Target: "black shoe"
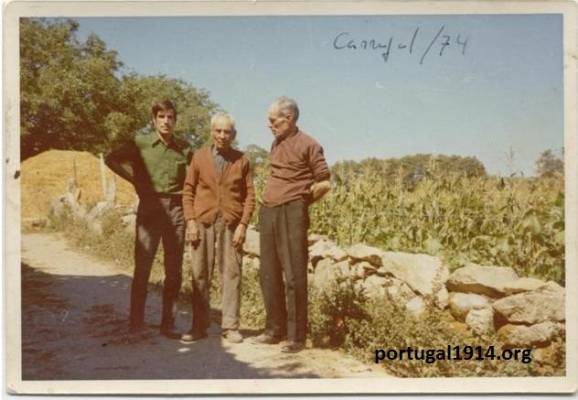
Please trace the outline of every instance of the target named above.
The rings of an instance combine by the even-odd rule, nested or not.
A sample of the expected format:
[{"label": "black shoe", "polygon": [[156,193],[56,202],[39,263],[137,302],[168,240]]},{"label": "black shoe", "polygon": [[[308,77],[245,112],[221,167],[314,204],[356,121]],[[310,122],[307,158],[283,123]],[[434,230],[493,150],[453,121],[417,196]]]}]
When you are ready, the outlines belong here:
[{"label": "black shoe", "polygon": [[285,337],[279,336],[275,336],[268,333],[264,333],[258,336],[257,336],[252,339],[252,342],[256,344],[277,344],[281,342],[284,338]]},{"label": "black shoe", "polygon": [[299,352],[305,348],[305,344],[302,342],[289,341],[288,343],[281,348],[281,352],[284,353],[295,353]]},{"label": "black shoe", "polygon": [[161,328],[160,330],[160,334],[170,339],[180,339],[181,337],[181,333],[177,331],[173,328]]},{"label": "black shoe", "polygon": [[206,332],[207,331],[188,331],[190,332],[184,334],[180,336],[180,341],[185,344],[192,343],[207,337],[208,336]]}]

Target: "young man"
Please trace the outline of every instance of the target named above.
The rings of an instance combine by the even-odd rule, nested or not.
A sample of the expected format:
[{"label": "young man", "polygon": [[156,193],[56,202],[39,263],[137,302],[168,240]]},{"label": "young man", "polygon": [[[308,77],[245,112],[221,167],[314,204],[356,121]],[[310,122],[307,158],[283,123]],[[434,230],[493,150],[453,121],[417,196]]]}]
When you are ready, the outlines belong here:
[{"label": "young man", "polygon": [[307,329],[307,283],[308,241],[307,234],[309,223],[308,207],[330,190],[330,174],[321,146],[311,137],[300,130],[296,125],[299,115],[299,109],[295,101],[286,97],[281,97],[272,103],[268,111],[269,127],[275,137],[270,154],[271,173],[265,187],[260,215],[261,284],[266,310],[266,326],[263,334],[255,338],[255,342],[270,344],[279,343],[286,335],[288,340],[282,351],[290,353],[299,351],[304,347]]},{"label": "young man", "polygon": [[192,306],[193,318],[191,331],[182,337],[182,341],[189,342],[206,337],[210,321],[210,306],[209,291],[213,268],[216,260],[221,274],[222,297],[222,323],[223,335],[228,342],[238,343],[243,340],[239,330],[241,271],[241,252],[248,224],[255,206],[255,196],[249,160],[241,152],[233,149],[231,145],[236,135],[235,122],[231,115],[220,112],[211,118],[211,133],[213,144],[195,152],[187,172],[183,194],[183,204],[187,227],[186,241],[192,245]]},{"label": "young man", "polygon": [[155,132],[151,134],[138,134],[130,142],[107,155],[106,162],[110,169],[134,185],[139,198],[136,223],[135,254],[135,267],[131,290],[130,313],[130,332],[138,333],[143,330],[148,281],[156,252],[162,239],[164,252],[164,270],[165,274],[160,332],[164,336],[175,339],[180,338],[180,334],[174,330],[174,310],[181,285],[185,226],[182,208],[182,192],[187,164],[191,157],[190,147],[187,142],[173,136],[177,115],[176,106],[170,101],[166,100],[152,105],[152,120]]}]

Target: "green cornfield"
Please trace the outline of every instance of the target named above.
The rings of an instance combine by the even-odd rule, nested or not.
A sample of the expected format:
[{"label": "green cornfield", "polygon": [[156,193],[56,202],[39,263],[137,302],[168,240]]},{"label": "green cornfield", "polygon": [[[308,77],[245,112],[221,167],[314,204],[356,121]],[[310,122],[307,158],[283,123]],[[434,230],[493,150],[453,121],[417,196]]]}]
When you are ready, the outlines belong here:
[{"label": "green cornfield", "polygon": [[[392,178],[376,168],[352,168],[337,164],[332,171],[332,191],[310,209],[311,232],[325,235],[343,247],[358,243],[364,243],[389,251],[425,253],[442,257],[453,269],[470,262],[486,265],[510,266],[520,275],[555,281],[563,285],[565,280],[564,197],[564,181],[562,176],[547,178],[505,178],[484,176],[470,177],[452,172],[446,173],[432,166],[417,183],[409,183],[402,173]],[[255,173],[258,196],[263,186],[266,169]]]}]

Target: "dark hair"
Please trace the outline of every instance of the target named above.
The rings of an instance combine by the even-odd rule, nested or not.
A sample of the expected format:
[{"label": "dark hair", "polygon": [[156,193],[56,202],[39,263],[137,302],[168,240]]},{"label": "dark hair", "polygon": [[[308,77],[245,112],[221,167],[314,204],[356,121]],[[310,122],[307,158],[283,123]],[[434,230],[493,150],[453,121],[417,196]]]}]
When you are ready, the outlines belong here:
[{"label": "dark hair", "polygon": [[164,100],[153,104],[153,105],[151,109],[153,119],[154,118],[155,118],[158,112],[161,111],[167,111],[171,110],[174,112],[175,120],[177,116],[177,112],[176,107],[172,101],[168,100]]}]

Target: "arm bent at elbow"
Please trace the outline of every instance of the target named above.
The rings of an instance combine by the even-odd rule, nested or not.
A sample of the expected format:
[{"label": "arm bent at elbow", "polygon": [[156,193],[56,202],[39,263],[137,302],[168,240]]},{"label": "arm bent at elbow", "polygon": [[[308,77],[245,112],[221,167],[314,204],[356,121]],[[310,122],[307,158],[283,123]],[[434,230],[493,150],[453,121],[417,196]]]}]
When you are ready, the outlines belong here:
[{"label": "arm bent at elbow", "polygon": [[330,191],[331,187],[331,184],[329,180],[325,180],[323,181],[317,182],[312,185],[310,189],[311,195],[311,201],[312,203],[317,201]]}]

